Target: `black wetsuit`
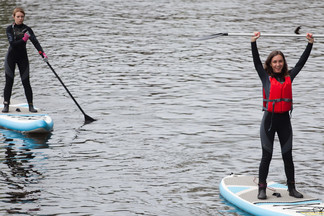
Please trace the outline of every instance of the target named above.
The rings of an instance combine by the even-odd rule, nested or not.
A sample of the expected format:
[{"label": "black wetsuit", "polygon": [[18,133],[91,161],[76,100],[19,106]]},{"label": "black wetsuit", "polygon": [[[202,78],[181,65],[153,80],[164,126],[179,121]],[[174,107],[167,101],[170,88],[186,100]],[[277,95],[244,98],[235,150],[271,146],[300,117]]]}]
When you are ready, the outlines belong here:
[{"label": "black wetsuit", "polygon": [[[277,132],[281,147],[282,159],[283,157],[285,171],[287,179],[287,182],[295,182],[294,173],[294,167],[292,155],[292,129],[291,125],[289,112],[281,113],[274,113],[266,111],[265,110],[261,124],[260,130],[260,134],[262,147],[262,157],[261,162],[259,168],[259,183],[265,184],[268,174],[269,170],[269,166],[272,158],[273,146],[275,134]],[[259,54],[257,47],[256,42],[252,42],[251,45],[254,64],[260,78],[262,82],[262,86],[268,98],[270,89],[270,81],[269,76],[264,69],[260,59]],[[308,43],[308,44],[305,50],[294,68],[289,71],[290,76],[292,82],[297,75],[305,64],[310,54],[312,47],[312,43]],[[285,81],[276,79],[280,82]]]},{"label": "black wetsuit", "polygon": [[24,37],[24,34],[27,30],[31,36],[29,38],[37,50],[43,52],[42,48],[31,28],[23,24],[19,25],[14,24],[7,27],[6,32],[8,39],[10,45],[5,59],[5,70],[6,82],[4,90],[4,102],[10,103],[10,101],[14,79],[15,67],[17,63],[19,69],[22,82],[28,103],[31,104],[33,101],[33,96],[29,78],[29,62],[27,54],[26,43],[22,38]]}]

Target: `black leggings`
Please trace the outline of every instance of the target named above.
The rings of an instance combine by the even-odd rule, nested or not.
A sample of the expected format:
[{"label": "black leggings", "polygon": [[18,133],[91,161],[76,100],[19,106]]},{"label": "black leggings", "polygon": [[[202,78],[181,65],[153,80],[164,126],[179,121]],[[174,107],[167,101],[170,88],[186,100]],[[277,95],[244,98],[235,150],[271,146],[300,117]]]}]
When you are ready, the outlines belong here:
[{"label": "black leggings", "polygon": [[17,63],[18,67],[20,74],[25,93],[28,103],[32,103],[33,101],[33,95],[29,77],[29,63],[27,55],[23,57],[17,58],[12,57],[11,55],[7,55],[5,61],[5,72],[6,82],[4,90],[4,101],[10,103],[10,101],[14,79],[15,67]]},{"label": "black leggings", "polygon": [[272,113],[265,111],[261,124],[260,130],[260,134],[262,147],[262,157],[261,162],[259,168],[259,183],[265,183],[268,175],[270,163],[272,158],[274,138],[275,138],[275,133],[277,133],[280,142],[281,148],[282,157],[284,162],[285,173],[287,178],[287,182],[294,182],[294,167],[292,155],[292,129],[291,125],[289,111],[281,114],[277,113]]}]

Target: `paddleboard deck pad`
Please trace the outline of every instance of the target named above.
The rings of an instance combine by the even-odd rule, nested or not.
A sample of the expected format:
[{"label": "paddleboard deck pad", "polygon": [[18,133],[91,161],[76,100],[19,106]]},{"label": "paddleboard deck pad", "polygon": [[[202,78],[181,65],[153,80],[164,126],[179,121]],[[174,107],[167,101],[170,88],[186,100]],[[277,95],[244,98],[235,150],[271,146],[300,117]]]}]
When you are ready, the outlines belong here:
[{"label": "paddleboard deck pad", "polygon": [[53,121],[51,117],[47,114],[43,113],[39,108],[34,108],[38,111],[35,113],[29,112],[29,108],[27,103],[21,103],[12,99],[9,109],[9,113],[5,113],[1,112],[3,105],[0,105],[0,127],[24,133],[47,133],[53,130]]},{"label": "paddleboard deck pad", "polygon": [[274,182],[268,182],[268,187],[266,191],[267,195],[267,199],[263,200],[259,200],[257,197],[258,193],[258,179],[252,176],[236,175],[231,175],[222,179],[219,187],[221,195],[228,201],[244,211],[257,216],[324,216],[324,203],[319,199],[317,199],[303,193],[304,197],[302,198],[295,198],[290,196],[286,185],[281,184]]}]

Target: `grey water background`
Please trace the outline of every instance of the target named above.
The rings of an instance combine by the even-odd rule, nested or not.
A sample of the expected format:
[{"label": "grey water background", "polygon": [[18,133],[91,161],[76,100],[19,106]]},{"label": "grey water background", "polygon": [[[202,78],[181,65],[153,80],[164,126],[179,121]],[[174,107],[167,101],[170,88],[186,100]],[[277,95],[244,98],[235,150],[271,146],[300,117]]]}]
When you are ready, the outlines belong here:
[{"label": "grey water background", "polygon": [[[32,27],[49,58],[51,64],[87,114],[98,120],[90,124],[83,125],[83,115],[47,66],[41,59],[30,42],[28,46],[35,105],[41,108],[55,120],[54,131],[47,137],[32,137],[5,130],[0,130],[0,215],[247,215],[228,204],[220,195],[218,186],[222,178],[232,173],[257,176],[261,153],[259,137],[259,127],[262,116],[261,83],[254,69],[251,54],[249,37],[221,37],[204,41],[193,41],[189,39],[220,32],[239,32],[292,33],[297,26],[302,26],[301,33],[324,34],[324,2],[320,0],[259,1],[241,0],[228,1],[164,0],[157,1],[141,0],[129,1],[107,0],[66,0],[52,1],[27,0],[23,1],[0,1],[0,61],[3,62],[8,46],[4,28],[12,22],[11,13],[15,6],[24,6],[26,14],[25,24]],[[323,199],[323,152],[324,144],[323,85],[324,39],[317,39],[308,62],[294,82],[294,110],[292,116],[294,135],[294,156],[297,186],[300,191]],[[257,42],[263,62],[271,50],[279,49],[285,53],[290,68],[294,66],[307,44],[306,38],[261,38]],[[275,150],[268,178],[285,184],[285,178],[278,140],[276,140]],[[17,69],[12,98],[26,100]],[[0,90],[4,88],[4,68],[1,62]]]}]

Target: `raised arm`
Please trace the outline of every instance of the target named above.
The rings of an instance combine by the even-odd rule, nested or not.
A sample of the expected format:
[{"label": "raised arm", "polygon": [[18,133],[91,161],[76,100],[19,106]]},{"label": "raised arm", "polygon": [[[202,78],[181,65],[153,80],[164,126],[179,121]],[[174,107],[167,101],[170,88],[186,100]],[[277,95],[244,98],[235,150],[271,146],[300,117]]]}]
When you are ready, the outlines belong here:
[{"label": "raised arm", "polygon": [[295,66],[295,67],[290,70],[291,81],[292,80],[298,75],[298,74],[301,70],[305,64],[311,52],[314,40],[313,35],[311,33],[307,33],[306,37],[308,41],[308,43],[305,50],[304,51],[299,60]]},{"label": "raised arm", "polygon": [[257,47],[256,41],[260,36],[260,32],[255,32],[251,39],[251,47],[253,59],[254,65],[257,72],[263,84],[265,84],[265,83],[268,78],[268,76],[264,68],[260,59],[259,53]]}]

